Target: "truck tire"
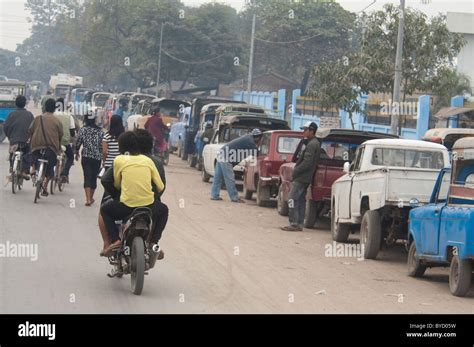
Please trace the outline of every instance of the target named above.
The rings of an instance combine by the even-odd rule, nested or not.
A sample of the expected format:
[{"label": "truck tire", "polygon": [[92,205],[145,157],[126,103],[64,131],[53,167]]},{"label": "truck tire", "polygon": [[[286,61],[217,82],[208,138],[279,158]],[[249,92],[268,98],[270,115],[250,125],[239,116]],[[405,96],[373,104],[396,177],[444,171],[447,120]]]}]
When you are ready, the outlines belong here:
[{"label": "truck tire", "polygon": [[334,201],[331,206],[332,206],[331,211],[331,227],[332,239],[337,242],[347,242],[350,233],[350,229],[349,225],[338,223],[336,222],[335,213],[335,206]]},{"label": "truck tire", "polygon": [[426,266],[422,264],[417,256],[416,252],[416,248],[415,241],[413,240],[410,246],[408,254],[408,258],[407,262],[408,268],[408,275],[412,277],[422,277],[425,272],[427,268]]},{"label": "truck tire", "polygon": [[253,191],[252,191],[247,188],[246,175],[244,175],[243,188],[244,199],[249,200],[251,200],[252,199]]},{"label": "truck tire", "polygon": [[381,241],[381,224],[380,215],[378,211],[374,210],[369,210],[364,213],[360,229],[360,243],[364,248],[364,259],[375,259],[380,249]]},{"label": "truck tire", "polygon": [[198,171],[202,171],[203,169],[203,165],[202,158],[201,156],[197,162],[197,166],[196,167]]},{"label": "truck tire", "polygon": [[472,263],[470,259],[460,259],[458,255],[454,255],[451,261],[450,271],[449,278],[449,284],[451,293],[455,296],[464,297],[469,291],[471,283],[472,271]]},{"label": "truck tire", "polygon": [[256,201],[258,206],[263,207],[265,207],[269,205],[270,201],[270,186],[263,186],[259,180],[257,184]]},{"label": "truck tire", "polygon": [[208,183],[211,177],[206,171],[204,167],[203,170],[201,172],[201,177],[202,181]]},{"label": "truck tire", "polygon": [[285,201],[283,200],[283,196],[282,185],[279,186],[279,187],[277,199],[277,209],[278,213],[282,216],[288,216],[289,212],[289,207],[287,201]]},{"label": "truck tire", "polygon": [[6,135],[3,129],[3,123],[1,123],[0,126],[0,143],[4,143],[2,142],[6,139]]},{"label": "truck tire", "polygon": [[245,183],[243,187],[244,199],[249,200],[251,200],[253,195],[253,191],[247,189],[246,184],[245,186]]},{"label": "truck tire", "polygon": [[194,168],[196,166],[197,160],[196,156],[193,154],[194,155],[189,155],[188,158],[188,163],[191,168]]},{"label": "truck tire", "polygon": [[304,227],[312,229],[314,226],[317,220],[318,206],[318,202],[317,202],[313,200],[307,200],[306,203],[305,216],[304,223]]}]

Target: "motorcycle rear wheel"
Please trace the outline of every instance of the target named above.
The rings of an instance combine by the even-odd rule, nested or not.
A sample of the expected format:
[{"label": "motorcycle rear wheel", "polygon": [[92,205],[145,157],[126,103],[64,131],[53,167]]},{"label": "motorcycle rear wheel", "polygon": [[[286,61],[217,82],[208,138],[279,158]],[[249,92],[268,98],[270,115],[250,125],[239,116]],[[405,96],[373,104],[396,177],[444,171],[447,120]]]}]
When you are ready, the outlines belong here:
[{"label": "motorcycle rear wheel", "polygon": [[142,237],[136,236],[133,240],[132,244],[131,257],[131,286],[132,292],[136,295],[140,295],[143,289],[145,272],[145,258],[144,243]]}]

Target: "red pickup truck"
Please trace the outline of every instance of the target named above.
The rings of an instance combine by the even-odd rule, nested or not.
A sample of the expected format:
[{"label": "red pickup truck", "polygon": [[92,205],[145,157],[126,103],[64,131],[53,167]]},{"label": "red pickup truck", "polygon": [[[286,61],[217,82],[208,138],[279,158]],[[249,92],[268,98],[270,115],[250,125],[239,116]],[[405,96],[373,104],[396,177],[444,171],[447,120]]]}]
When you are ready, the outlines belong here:
[{"label": "red pickup truck", "polygon": [[245,163],[243,181],[244,198],[250,200],[254,192],[256,192],[256,201],[258,206],[266,206],[270,204],[271,198],[277,196],[280,179],[279,176],[279,169],[282,164],[286,162],[291,162],[294,153],[298,145],[302,138],[302,131],[281,130],[265,131],[259,147],[258,157]]},{"label": "red pickup truck", "polygon": [[[333,182],[343,175],[343,168],[344,162],[351,162],[358,146],[368,140],[386,138],[397,138],[399,136],[382,133],[362,131],[346,129],[319,129],[316,134],[321,143],[321,152],[318,167],[314,175],[312,183],[308,190],[307,196],[306,211],[304,226],[311,229],[319,218],[328,213],[330,209],[331,189]],[[279,215],[288,216],[288,196],[291,189],[294,163],[286,163],[281,165],[279,170],[280,182],[277,198],[277,208]]]}]

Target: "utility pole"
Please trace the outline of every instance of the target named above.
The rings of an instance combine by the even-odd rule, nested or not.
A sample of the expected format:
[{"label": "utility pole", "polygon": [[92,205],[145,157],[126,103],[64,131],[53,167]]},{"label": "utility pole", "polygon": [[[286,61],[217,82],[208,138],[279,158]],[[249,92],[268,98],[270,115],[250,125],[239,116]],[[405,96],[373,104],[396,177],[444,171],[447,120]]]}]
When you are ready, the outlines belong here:
[{"label": "utility pole", "polygon": [[250,55],[249,69],[248,78],[248,84],[247,89],[248,97],[248,101],[250,104],[251,95],[253,67],[254,53],[254,43],[255,29],[256,15],[254,11],[252,22],[251,46]]},{"label": "utility pole", "polygon": [[158,68],[156,86],[156,95],[158,98],[159,94],[159,86],[161,67],[161,60],[162,44],[164,27],[164,23],[161,23],[160,38],[159,51],[158,64]]},{"label": "utility pole", "polygon": [[402,59],[403,47],[404,27],[405,5],[405,0],[400,0],[399,20],[398,33],[396,53],[395,70],[392,105],[391,109],[395,108],[394,105],[397,105],[396,110],[399,110],[393,114],[393,110],[391,113],[391,126],[390,130],[393,135],[398,135],[399,129],[399,115],[401,107],[400,106],[400,94],[402,71]]}]

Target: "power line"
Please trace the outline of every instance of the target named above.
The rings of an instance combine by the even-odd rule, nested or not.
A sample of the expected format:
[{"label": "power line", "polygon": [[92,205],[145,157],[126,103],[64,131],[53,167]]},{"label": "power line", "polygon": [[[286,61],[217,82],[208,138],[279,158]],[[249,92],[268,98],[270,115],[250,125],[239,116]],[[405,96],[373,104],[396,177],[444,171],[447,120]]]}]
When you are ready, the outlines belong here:
[{"label": "power line", "polygon": [[185,64],[194,64],[196,65],[203,64],[216,60],[225,55],[226,54],[222,54],[216,57],[212,58],[208,60],[198,61],[186,61],[176,57],[167,52],[166,50],[162,49],[162,52],[167,56],[170,58]]},{"label": "power line", "polygon": [[256,37],[254,38],[257,40],[268,43],[281,44],[286,44],[302,42],[318,37],[323,35],[320,34],[319,34],[306,38],[302,39],[293,41],[272,41],[263,39]]}]

